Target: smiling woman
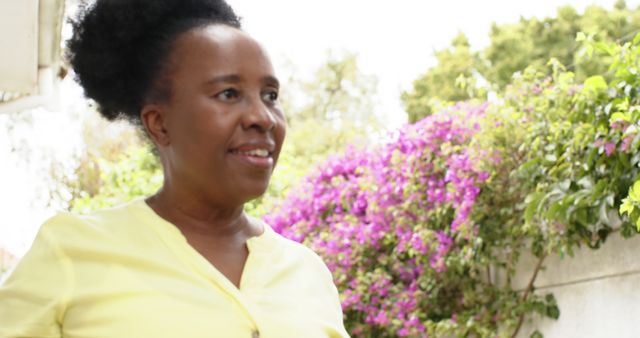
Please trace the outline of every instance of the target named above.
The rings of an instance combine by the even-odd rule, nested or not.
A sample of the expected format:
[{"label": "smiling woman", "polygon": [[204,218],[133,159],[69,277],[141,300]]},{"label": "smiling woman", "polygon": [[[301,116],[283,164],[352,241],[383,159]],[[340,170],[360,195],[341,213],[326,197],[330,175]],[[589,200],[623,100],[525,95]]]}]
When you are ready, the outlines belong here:
[{"label": "smiling woman", "polygon": [[141,113],[143,123],[159,148],[165,172],[165,185],[158,197],[180,198],[183,191],[210,204],[233,208],[241,207],[244,202],[259,196],[266,190],[270,176],[278,157],[285,133],[284,117],[278,104],[278,83],[269,59],[261,47],[250,37],[238,29],[225,25],[212,25],[192,30],[177,39],[172,50],[170,72],[171,99],[144,106]]},{"label": "smiling woman", "polygon": [[99,0],[82,10],[74,22],[74,34],[68,45],[68,58],[81,85],[106,119],[124,118],[143,128],[156,147],[164,169],[164,184],[156,194],[118,207],[83,216],[62,213],[45,222],[30,250],[0,288],[0,337],[210,337],[348,337],[343,326],[339,298],[328,269],[314,252],[275,233],[268,225],[243,213],[243,204],[265,193],[285,136],[285,120],[278,102],[279,83],[267,54],[256,41],[240,29],[239,19],[225,2],[214,0]]}]

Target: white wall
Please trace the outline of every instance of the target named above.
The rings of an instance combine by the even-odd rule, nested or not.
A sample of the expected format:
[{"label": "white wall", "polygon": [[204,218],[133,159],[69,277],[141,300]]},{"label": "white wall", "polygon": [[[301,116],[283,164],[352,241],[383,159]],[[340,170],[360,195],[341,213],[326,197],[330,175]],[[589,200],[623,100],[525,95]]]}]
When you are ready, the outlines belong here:
[{"label": "white wall", "polygon": [[[636,338],[640,337],[640,235],[629,239],[624,239],[618,234],[613,234],[599,250],[593,250],[586,247],[576,250],[573,257],[566,257],[562,259],[557,256],[551,256],[546,259],[546,269],[540,272],[535,284],[538,294],[554,293],[560,309],[560,320],[538,318],[524,325],[519,337],[529,337],[536,327],[547,338],[569,338],[573,337],[588,338]],[[523,258],[515,284],[523,288],[527,283],[535,265],[535,259],[530,256]]]},{"label": "white wall", "polygon": [[19,1],[0,1],[0,47],[2,51],[0,55],[0,91],[30,93],[37,89],[38,59],[38,1],[27,0]]}]

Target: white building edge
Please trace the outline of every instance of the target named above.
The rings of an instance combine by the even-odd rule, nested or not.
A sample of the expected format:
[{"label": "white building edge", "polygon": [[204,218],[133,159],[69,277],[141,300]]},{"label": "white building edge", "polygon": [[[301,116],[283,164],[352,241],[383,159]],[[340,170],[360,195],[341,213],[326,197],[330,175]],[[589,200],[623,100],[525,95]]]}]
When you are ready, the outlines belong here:
[{"label": "white building edge", "polygon": [[49,109],[55,108],[57,100],[57,91],[60,75],[63,69],[61,59],[61,32],[64,9],[64,0],[5,0],[0,2],[0,45],[2,49],[0,56],[0,114],[16,112],[41,107]]}]

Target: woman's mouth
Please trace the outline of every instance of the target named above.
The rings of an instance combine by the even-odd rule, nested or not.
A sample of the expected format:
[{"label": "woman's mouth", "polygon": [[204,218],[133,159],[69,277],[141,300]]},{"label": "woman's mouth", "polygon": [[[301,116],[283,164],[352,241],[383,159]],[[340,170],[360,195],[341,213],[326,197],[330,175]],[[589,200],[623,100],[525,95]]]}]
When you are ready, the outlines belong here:
[{"label": "woman's mouth", "polygon": [[272,152],[264,148],[254,148],[250,149],[234,149],[229,152],[235,158],[239,159],[243,164],[248,165],[255,168],[264,169],[272,169],[273,167],[274,161]]}]

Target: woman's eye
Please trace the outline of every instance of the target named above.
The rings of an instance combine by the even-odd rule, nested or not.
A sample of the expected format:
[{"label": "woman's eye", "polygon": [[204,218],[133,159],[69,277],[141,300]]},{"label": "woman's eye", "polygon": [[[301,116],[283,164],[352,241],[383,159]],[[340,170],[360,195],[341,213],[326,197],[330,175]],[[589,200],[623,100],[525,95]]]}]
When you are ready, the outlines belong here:
[{"label": "woman's eye", "polygon": [[238,92],[237,90],[232,88],[228,88],[216,94],[216,97],[225,101],[227,101],[235,99],[238,97]]},{"label": "woman's eye", "polygon": [[263,94],[263,99],[267,102],[277,102],[278,98],[278,92],[276,91],[268,91]]}]

